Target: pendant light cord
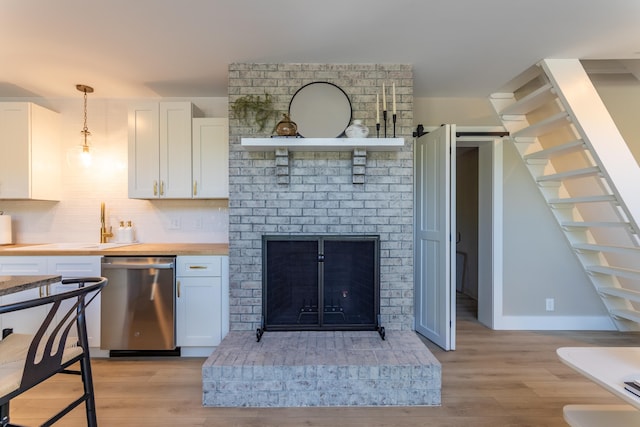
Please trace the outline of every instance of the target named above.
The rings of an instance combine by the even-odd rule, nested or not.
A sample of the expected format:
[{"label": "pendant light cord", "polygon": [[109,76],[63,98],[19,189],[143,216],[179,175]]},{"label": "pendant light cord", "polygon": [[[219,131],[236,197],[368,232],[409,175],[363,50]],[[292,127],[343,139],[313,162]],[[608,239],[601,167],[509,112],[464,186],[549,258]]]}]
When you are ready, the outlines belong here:
[{"label": "pendant light cord", "polygon": [[84,150],[88,150],[88,146],[87,141],[89,135],[92,135],[88,129],[87,122],[87,101],[88,97],[87,94],[93,92],[93,88],[89,86],[78,84],[76,86],[77,90],[83,92],[84,96],[83,95],[84,103],[83,118],[84,126],[81,132],[83,135],[83,146]]},{"label": "pendant light cord", "polygon": [[83,130],[85,133],[88,132],[87,121],[87,92],[88,91],[84,90],[84,125]]}]

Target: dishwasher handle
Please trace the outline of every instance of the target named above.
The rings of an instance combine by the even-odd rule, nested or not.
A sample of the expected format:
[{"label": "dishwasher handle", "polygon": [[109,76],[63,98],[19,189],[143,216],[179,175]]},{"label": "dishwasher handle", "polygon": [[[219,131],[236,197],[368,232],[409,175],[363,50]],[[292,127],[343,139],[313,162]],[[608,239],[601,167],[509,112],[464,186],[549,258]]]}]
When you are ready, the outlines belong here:
[{"label": "dishwasher handle", "polygon": [[173,262],[165,263],[137,263],[122,261],[118,261],[116,262],[110,262],[102,263],[102,269],[149,269],[153,268],[158,269],[171,269],[175,266]]}]

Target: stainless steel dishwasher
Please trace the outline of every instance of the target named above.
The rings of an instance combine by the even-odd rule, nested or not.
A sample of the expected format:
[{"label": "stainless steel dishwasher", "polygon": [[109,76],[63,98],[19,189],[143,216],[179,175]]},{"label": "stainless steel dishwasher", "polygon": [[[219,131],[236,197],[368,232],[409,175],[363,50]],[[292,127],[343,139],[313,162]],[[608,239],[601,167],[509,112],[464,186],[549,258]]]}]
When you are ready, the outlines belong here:
[{"label": "stainless steel dishwasher", "polygon": [[180,354],[175,343],[175,257],[102,257],[102,275],[109,280],[108,291],[104,289],[101,295],[101,349],[110,350],[110,356],[126,355],[173,354]]}]

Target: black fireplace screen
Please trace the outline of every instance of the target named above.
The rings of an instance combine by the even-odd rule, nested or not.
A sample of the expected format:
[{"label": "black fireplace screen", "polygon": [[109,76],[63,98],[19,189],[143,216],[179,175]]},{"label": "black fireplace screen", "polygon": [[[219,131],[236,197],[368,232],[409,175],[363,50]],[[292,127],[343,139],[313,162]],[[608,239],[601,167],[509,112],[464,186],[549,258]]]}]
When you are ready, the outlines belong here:
[{"label": "black fireplace screen", "polygon": [[379,236],[263,236],[263,330],[362,330],[377,329],[379,309]]}]

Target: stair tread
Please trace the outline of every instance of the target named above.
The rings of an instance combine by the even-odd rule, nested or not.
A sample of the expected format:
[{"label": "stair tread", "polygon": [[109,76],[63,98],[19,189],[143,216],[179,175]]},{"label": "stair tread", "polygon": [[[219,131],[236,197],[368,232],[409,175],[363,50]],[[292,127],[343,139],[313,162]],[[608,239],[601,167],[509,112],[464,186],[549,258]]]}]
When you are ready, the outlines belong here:
[{"label": "stair tread", "polygon": [[619,297],[638,302],[640,302],[640,292],[628,289],[612,287],[606,287],[598,289],[598,291],[607,295],[615,296]]},{"label": "stair tread", "polygon": [[640,247],[613,246],[608,245],[592,244],[583,243],[581,244],[574,244],[573,246],[575,249],[582,250],[603,252],[618,253],[635,254],[640,255]]},{"label": "stair tread", "polygon": [[555,198],[548,201],[549,204],[566,204],[581,203],[604,202],[615,202],[617,201],[616,197],[612,194],[605,194],[607,195],[588,196],[568,198]]},{"label": "stair tread", "polygon": [[509,82],[502,87],[502,92],[498,92],[491,95],[500,97],[498,96],[506,95],[507,93],[511,94],[528,83],[538,78],[545,73],[540,66],[536,64],[523,71],[522,73],[518,75]]},{"label": "stair tread", "polygon": [[635,310],[625,309],[612,309],[614,310],[610,310],[610,313],[615,316],[621,317],[625,319],[633,321],[637,323],[640,323],[640,312]]},{"label": "stair tread", "polygon": [[586,266],[586,270],[589,272],[612,275],[623,277],[636,280],[640,280],[640,271],[626,268],[615,267],[603,266],[598,266],[594,265],[592,266]]},{"label": "stair tread", "polygon": [[557,96],[552,91],[552,85],[548,83],[529,94],[506,107],[499,113],[502,115],[512,115],[525,114],[530,112],[543,105]]},{"label": "stair tread", "polygon": [[596,175],[600,173],[600,169],[596,166],[586,168],[574,170],[541,176],[536,178],[537,182],[551,181],[555,181],[564,179],[585,177],[590,176]]},{"label": "stair tread", "polygon": [[564,122],[568,123],[568,113],[564,112],[560,112],[546,119],[540,121],[513,133],[512,136],[516,139],[520,137],[533,137],[543,135],[556,128]]},{"label": "stair tread", "polygon": [[631,225],[627,222],[599,221],[562,221],[560,226],[567,227],[603,227],[607,228],[616,227],[628,227]]},{"label": "stair tread", "polygon": [[547,159],[556,155],[560,155],[569,153],[577,151],[581,151],[585,149],[585,145],[583,140],[579,139],[550,148],[543,150],[531,153],[524,156],[525,160],[536,159]]}]

